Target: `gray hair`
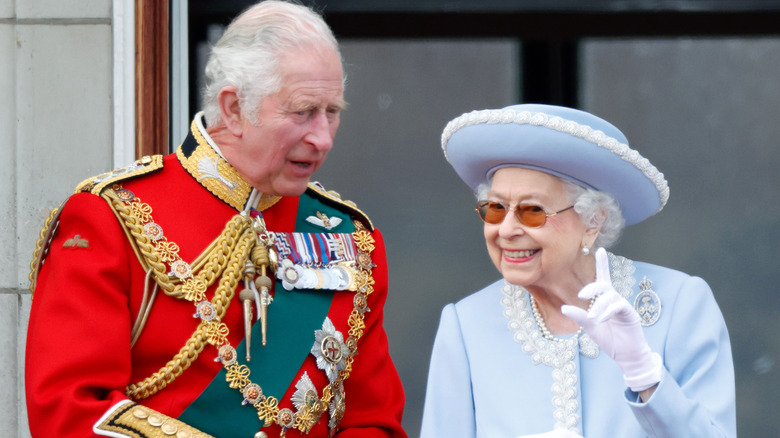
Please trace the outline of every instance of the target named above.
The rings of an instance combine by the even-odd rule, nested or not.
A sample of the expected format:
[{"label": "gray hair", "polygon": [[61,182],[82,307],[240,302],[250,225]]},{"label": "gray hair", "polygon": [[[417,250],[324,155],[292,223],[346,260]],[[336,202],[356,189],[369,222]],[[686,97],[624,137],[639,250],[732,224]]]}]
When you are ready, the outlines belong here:
[{"label": "gray hair", "polygon": [[[617,242],[625,226],[625,220],[619,205],[613,196],[605,192],[583,187],[565,179],[559,178],[563,183],[570,202],[574,205],[574,210],[578,215],[585,226],[599,228],[599,233],[594,243],[594,248],[603,247],[607,249]],[[476,194],[478,200],[485,200],[492,184],[492,176],[487,183],[483,183],[478,186]]]},{"label": "gray hair", "polygon": [[599,228],[599,233],[593,245],[594,249],[601,247],[607,249],[617,242],[625,226],[625,220],[619,205],[613,196],[608,193],[590,188],[586,188],[566,180],[562,179],[567,193],[576,213],[587,227]]},{"label": "gray hair", "polygon": [[239,107],[251,122],[257,123],[257,110],[263,99],[280,91],[282,86],[282,78],[279,63],[281,56],[293,49],[308,48],[321,52],[331,50],[341,58],[338,44],[332,32],[320,14],[303,5],[279,0],[267,0],[250,7],[231,22],[220,39],[212,49],[205,70],[205,86],[202,92],[204,116],[209,127],[217,125],[222,121],[218,100],[219,91],[226,86],[234,86],[238,89]]}]

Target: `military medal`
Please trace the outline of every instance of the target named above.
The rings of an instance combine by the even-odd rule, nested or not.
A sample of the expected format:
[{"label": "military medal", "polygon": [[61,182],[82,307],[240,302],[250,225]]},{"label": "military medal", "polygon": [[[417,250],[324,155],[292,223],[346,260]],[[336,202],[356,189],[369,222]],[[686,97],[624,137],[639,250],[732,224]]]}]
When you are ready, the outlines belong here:
[{"label": "military medal", "polygon": [[189,264],[181,260],[178,260],[170,264],[171,270],[170,275],[174,276],[180,279],[185,279],[190,277],[192,272]]},{"label": "military medal", "polygon": [[245,399],[242,402],[243,405],[249,404],[253,405],[260,401],[263,397],[263,393],[261,387],[254,383],[252,383],[247,385],[242,389],[242,393]]},{"label": "military medal", "polygon": [[226,344],[219,348],[217,358],[215,358],[215,361],[221,362],[224,367],[229,367],[237,362],[237,353],[234,347],[230,345]]},{"label": "military medal", "polygon": [[354,279],[357,269],[370,269],[374,267],[368,254],[358,251],[356,242],[351,234],[339,233],[274,233],[274,244],[281,261],[276,275],[285,290],[302,289],[329,290],[345,290],[356,291]]},{"label": "military medal", "polygon": [[123,201],[128,202],[134,200],[135,196],[133,192],[129,190],[123,188],[119,188],[115,190],[115,192],[118,198]]},{"label": "military medal", "polygon": [[216,316],[217,312],[215,306],[211,303],[207,301],[203,301],[198,303],[196,307],[196,312],[193,317],[199,318],[205,321],[209,321],[213,320]]},{"label": "military medal", "polygon": [[343,385],[340,385],[334,393],[334,395],[329,405],[329,412],[330,416],[329,427],[331,431],[331,436],[335,435],[336,428],[341,421],[346,411],[345,394]]},{"label": "military medal", "polygon": [[285,429],[288,429],[294,426],[295,420],[295,415],[291,409],[287,408],[282,408],[279,412],[277,416],[277,423]]},{"label": "military medal", "polygon": [[156,241],[161,239],[164,235],[162,227],[154,222],[147,222],[143,227],[144,232],[151,240]]},{"label": "military medal", "polygon": [[292,397],[292,401],[297,410],[300,410],[305,407],[312,409],[319,401],[319,396],[316,388],[306,372],[305,372],[296,384],[296,390]]},{"label": "military medal", "polygon": [[343,370],[346,366],[344,359],[350,353],[349,349],[344,343],[343,334],[336,330],[331,320],[326,317],[321,330],[315,330],[315,341],[310,352],[316,359],[318,368],[324,371],[331,382],[334,382],[338,376],[339,371]]}]

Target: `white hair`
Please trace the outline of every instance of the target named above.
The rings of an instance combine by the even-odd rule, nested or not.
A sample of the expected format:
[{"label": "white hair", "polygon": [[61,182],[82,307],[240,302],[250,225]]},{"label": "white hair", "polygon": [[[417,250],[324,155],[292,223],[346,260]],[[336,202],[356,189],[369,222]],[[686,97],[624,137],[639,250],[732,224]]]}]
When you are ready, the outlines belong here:
[{"label": "white hair", "polygon": [[226,86],[237,87],[240,108],[250,121],[257,122],[257,110],[263,99],[280,91],[282,86],[282,78],[279,62],[283,55],[292,50],[304,48],[311,49],[321,53],[331,50],[341,59],[338,44],[332,32],[320,14],[303,5],[281,0],[267,0],[250,7],[233,20],[211,51],[205,70],[205,84],[202,94],[204,115],[208,126],[214,126],[222,122],[218,99],[219,92]]},{"label": "white hair", "polygon": [[578,215],[585,226],[589,228],[593,227],[599,229],[599,233],[593,245],[594,249],[601,247],[607,249],[617,242],[625,226],[625,220],[619,205],[613,196],[608,193],[590,188],[586,188],[569,181],[562,179],[567,193],[574,206],[574,210]]},{"label": "white hair", "polygon": [[[576,212],[585,226],[599,228],[599,233],[593,245],[594,248],[603,247],[607,249],[617,242],[625,226],[625,220],[619,205],[613,196],[605,192],[581,186],[565,179],[559,178],[563,183],[565,190]],[[480,184],[477,188],[476,195],[478,200],[485,200],[492,184],[492,176],[487,183]]]}]

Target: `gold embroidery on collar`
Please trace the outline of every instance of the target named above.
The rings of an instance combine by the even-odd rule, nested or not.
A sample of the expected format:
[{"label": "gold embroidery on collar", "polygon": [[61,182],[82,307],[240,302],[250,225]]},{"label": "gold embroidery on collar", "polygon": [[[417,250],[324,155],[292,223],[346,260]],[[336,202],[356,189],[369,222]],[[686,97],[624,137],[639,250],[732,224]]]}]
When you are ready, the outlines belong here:
[{"label": "gold embroidery on collar", "polygon": [[256,209],[261,212],[274,205],[283,198],[279,196],[274,196],[263,194],[257,204]]},{"label": "gold embroidery on collar", "polygon": [[[252,190],[252,186],[239,174],[237,170],[215,152],[198,129],[194,119],[191,125],[191,131],[198,145],[192,155],[186,158],[180,146],[176,153],[179,160],[183,166],[202,186],[237,210],[242,210]],[[263,195],[259,203],[258,210],[263,210],[275,204],[281,198]]]}]

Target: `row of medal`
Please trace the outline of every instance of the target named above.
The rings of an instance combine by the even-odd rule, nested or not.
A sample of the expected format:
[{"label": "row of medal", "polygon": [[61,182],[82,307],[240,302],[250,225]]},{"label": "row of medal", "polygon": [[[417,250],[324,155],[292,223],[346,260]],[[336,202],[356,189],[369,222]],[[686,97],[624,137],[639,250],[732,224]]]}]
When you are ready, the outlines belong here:
[{"label": "row of medal", "polygon": [[280,261],[277,271],[277,276],[285,290],[301,289],[328,290],[355,290],[354,280],[357,247],[351,234],[343,233],[274,233],[274,244]]}]

